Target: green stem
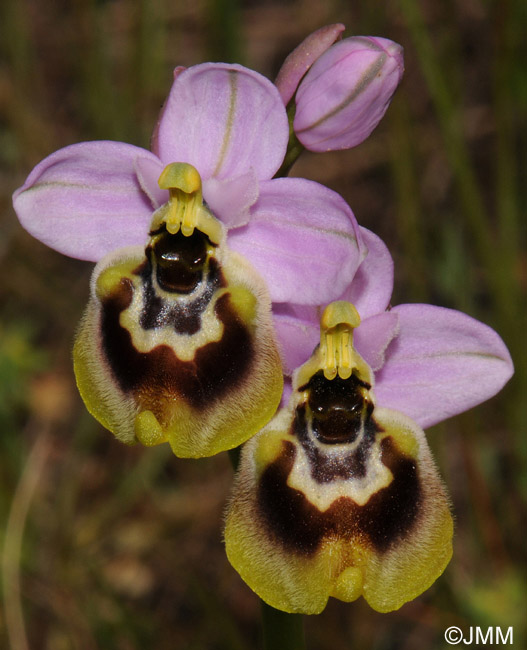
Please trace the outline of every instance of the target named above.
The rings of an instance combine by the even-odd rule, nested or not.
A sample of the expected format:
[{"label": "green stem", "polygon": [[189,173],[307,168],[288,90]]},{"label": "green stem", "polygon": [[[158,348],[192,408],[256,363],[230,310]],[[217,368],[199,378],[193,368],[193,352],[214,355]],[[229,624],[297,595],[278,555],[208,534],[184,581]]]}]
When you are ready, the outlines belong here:
[{"label": "green stem", "polygon": [[404,271],[405,285],[413,302],[427,302],[427,287],[429,283],[427,275],[428,263],[423,227],[422,212],[419,195],[417,167],[410,134],[411,130],[411,121],[408,104],[403,96],[399,96],[396,101],[392,104],[389,118],[391,147],[390,148],[395,198],[396,202],[398,230],[400,237],[399,245],[404,254],[401,261]]},{"label": "green stem", "polygon": [[207,9],[208,23],[207,38],[210,60],[230,62],[243,63],[244,53],[241,30],[242,21],[241,16],[241,0],[209,0]]},{"label": "green stem", "polygon": [[300,614],[289,614],[273,608],[262,601],[262,614],[264,641],[264,650],[305,650],[305,638],[303,624],[303,616]]},{"label": "green stem", "polygon": [[296,109],[295,97],[293,97],[287,106],[287,113],[289,124],[289,139],[286,153],[282,165],[275,175],[274,177],[278,178],[287,176],[293,165],[305,149],[296,136],[293,125]]},{"label": "green stem", "polygon": [[275,175],[275,178],[284,177],[288,175],[290,170],[305,148],[298,140],[294,132],[289,141],[288,148],[281,167]]}]

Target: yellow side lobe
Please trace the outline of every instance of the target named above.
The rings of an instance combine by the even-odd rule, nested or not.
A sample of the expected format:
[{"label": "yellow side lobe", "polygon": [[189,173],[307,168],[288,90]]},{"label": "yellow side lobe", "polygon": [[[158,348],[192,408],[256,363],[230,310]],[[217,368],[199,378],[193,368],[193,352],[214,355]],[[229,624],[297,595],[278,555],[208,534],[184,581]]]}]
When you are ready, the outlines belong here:
[{"label": "yellow side lobe", "polygon": [[242,321],[249,326],[252,326],[256,318],[257,312],[257,304],[256,297],[245,287],[239,285],[220,290],[217,292],[218,298],[225,294],[229,295],[231,304],[235,309]]},{"label": "yellow side lobe", "polygon": [[137,264],[136,260],[130,261],[126,260],[115,265],[105,268],[96,279],[95,288],[96,295],[99,300],[103,300],[113,294],[122,281],[132,276],[133,270]]}]

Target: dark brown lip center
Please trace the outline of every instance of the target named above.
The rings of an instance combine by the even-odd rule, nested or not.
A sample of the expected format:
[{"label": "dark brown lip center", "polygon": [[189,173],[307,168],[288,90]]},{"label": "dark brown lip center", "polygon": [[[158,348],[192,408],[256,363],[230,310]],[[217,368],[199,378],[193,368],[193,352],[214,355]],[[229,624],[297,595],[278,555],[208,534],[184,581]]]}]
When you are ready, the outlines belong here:
[{"label": "dark brown lip center", "polygon": [[350,443],[355,441],[368,415],[367,411],[368,401],[364,395],[364,383],[353,375],[347,379],[342,379],[338,376],[331,380],[326,379],[322,372],[318,372],[311,379],[308,385],[309,390],[308,405],[311,412],[313,434],[321,441],[327,444]]},{"label": "dark brown lip center", "polygon": [[151,249],[152,256],[155,260],[156,276],[159,285],[164,291],[185,294],[190,293],[197,287],[203,276],[203,272],[207,264],[209,239],[202,231],[195,230],[193,234],[187,237],[180,232],[172,234],[165,231],[158,235]]}]

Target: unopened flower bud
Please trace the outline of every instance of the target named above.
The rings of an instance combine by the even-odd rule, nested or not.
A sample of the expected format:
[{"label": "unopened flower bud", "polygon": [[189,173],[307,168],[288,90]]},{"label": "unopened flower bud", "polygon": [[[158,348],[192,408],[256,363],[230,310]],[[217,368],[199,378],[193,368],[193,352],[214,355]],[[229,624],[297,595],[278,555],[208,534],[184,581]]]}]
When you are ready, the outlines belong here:
[{"label": "unopened flower bud", "polygon": [[399,83],[404,69],[402,47],[393,41],[383,38],[356,36],[336,43],[322,54],[311,67],[300,84],[296,96],[296,113],[294,121],[294,130],[299,140],[307,149],[318,152],[350,148],[357,145],[367,138],[382,118]]},{"label": "unopened flower bud", "polygon": [[345,29],[344,24],[338,23],[325,26],[317,30],[311,34],[296,48],[291,52],[285,60],[276,78],[275,82],[283,101],[286,106],[295,93],[300,81],[315,61],[340,38],[341,34]]}]

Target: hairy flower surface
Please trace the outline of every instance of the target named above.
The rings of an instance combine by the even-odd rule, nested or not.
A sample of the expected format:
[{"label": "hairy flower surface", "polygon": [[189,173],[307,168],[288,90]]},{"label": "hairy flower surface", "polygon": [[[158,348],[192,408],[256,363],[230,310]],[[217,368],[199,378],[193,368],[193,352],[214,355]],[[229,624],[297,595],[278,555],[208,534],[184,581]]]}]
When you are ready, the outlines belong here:
[{"label": "hairy flower surface", "polygon": [[170,200],[153,214],[147,250],[140,247],[126,247],[106,256],[96,267],[92,277],[90,301],[78,332],[74,348],[74,365],[78,388],[90,412],[123,442],[132,443],[138,440],[148,447],[168,441],[175,454],[181,457],[208,456],[239,445],[266,424],[273,415],[282,395],[282,369],[271,320],[270,300],[264,281],[246,260],[226,247],[224,228],[202,203],[200,177],[194,167],[185,163],[174,163],[166,167],[159,184],[170,191]]},{"label": "hairy flower surface", "polygon": [[267,603],[283,611],[313,614],[321,612],[330,596],[349,602],[362,595],[373,608],[381,612],[395,610],[427,589],[443,571],[451,557],[453,525],[446,496],[429,451],[423,431],[411,419],[398,412],[376,406],[373,371],[353,347],[353,333],[361,319],[351,303],[339,302],[330,304],[321,317],[320,342],[310,359],[294,373],[290,403],[256,436],[245,445],[226,520],[225,539],[228,558],[250,587]]}]

